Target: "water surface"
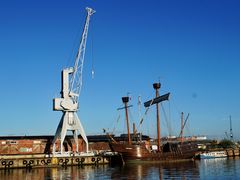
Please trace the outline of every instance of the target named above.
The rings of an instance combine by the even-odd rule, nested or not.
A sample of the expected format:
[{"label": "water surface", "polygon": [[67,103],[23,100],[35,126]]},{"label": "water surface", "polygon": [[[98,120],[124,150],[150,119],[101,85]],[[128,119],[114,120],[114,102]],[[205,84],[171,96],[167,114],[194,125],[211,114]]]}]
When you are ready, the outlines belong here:
[{"label": "water surface", "polygon": [[208,179],[240,179],[240,158],[230,159],[225,158],[223,159],[216,159],[196,161],[184,162],[161,164],[153,163],[135,164],[131,164],[123,166],[118,166],[112,167],[108,165],[89,166],[79,167],[75,166],[71,167],[49,168],[38,168],[30,170],[24,169],[0,170],[0,179],[3,180],[7,179],[20,180],[24,179],[29,180],[53,179],[60,180],[71,179],[75,180],[80,179],[143,179]]}]

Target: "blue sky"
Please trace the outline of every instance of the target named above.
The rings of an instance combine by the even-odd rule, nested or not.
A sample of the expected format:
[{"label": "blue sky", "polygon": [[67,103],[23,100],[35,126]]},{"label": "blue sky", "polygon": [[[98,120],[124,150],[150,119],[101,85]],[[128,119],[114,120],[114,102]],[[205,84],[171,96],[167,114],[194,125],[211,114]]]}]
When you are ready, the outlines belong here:
[{"label": "blue sky", "polygon": [[[175,135],[179,134],[180,120],[180,112],[190,113],[189,122],[186,135],[208,135],[223,138],[225,132],[229,130],[229,114],[232,118],[234,135],[239,137],[240,120],[240,85],[239,81],[240,75],[240,2],[236,0],[225,1],[221,0],[149,0],[129,0],[103,0],[41,1],[0,1],[0,60],[1,68],[0,75],[1,89],[0,102],[1,116],[0,135],[35,135],[54,134],[62,113],[52,111],[52,99],[59,96],[61,85],[61,69],[74,65],[74,58],[79,43],[86,14],[85,7],[93,7],[97,12],[93,15],[89,31],[83,75],[83,87],[80,99],[80,108],[78,113],[87,134],[97,134],[102,132],[102,128],[109,128],[110,132],[116,125],[120,130],[126,126],[122,123],[117,123],[118,113],[122,115],[121,121],[124,121],[123,112],[117,112],[117,108],[122,106],[121,97],[130,93],[132,99],[131,122],[138,122],[138,112],[137,99],[140,94],[143,102],[154,96],[152,83],[160,80],[162,84],[161,94],[171,91],[171,100],[163,104],[168,115],[168,119]],[[155,128],[155,109],[153,106],[145,119],[143,127],[145,133],[154,136]],[[168,128],[162,112],[162,135],[168,135]],[[92,65],[94,67],[95,75],[94,79],[91,78]],[[145,109],[141,107],[142,115]]]}]

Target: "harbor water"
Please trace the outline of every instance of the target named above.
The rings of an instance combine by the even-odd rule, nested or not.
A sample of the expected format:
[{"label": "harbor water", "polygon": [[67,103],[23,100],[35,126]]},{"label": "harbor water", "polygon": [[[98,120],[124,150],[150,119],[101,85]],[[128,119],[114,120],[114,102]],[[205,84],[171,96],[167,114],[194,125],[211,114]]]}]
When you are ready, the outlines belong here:
[{"label": "harbor water", "polygon": [[86,166],[81,167],[75,166],[52,168],[44,168],[22,169],[18,169],[0,170],[0,180],[15,179],[37,180],[44,179],[64,180],[67,179],[110,179],[176,179],[240,179],[240,159],[238,158],[231,159],[227,158],[220,158],[216,159],[201,160],[186,162],[180,162],[163,164],[151,163],[139,164],[139,163],[113,167],[108,165]]}]

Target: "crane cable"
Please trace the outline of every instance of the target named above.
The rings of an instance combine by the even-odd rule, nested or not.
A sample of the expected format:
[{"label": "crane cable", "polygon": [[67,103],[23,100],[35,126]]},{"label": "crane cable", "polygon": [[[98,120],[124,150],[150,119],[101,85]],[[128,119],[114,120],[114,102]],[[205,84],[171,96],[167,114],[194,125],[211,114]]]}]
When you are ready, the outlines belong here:
[{"label": "crane cable", "polygon": [[94,22],[93,18],[92,20],[91,27],[92,25],[91,31],[91,35],[90,33],[91,37],[91,46],[92,44],[91,50],[91,54],[92,58],[90,59],[92,59],[91,72],[91,76],[93,80],[94,78],[95,73],[94,66],[94,30],[93,23],[94,25],[93,20]]}]

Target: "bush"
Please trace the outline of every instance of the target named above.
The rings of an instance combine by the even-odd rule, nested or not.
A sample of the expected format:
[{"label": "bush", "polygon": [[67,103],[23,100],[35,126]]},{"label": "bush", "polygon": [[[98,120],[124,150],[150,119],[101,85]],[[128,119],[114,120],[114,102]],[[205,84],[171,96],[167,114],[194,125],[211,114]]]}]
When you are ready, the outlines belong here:
[{"label": "bush", "polygon": [[224,139],[220,141],[219,146],[219,147],[226,148],[230,148],[234,146],[234,143],[230,140]]}]

